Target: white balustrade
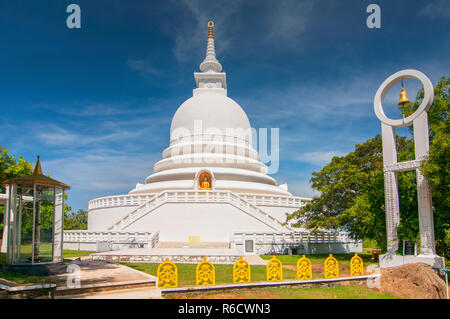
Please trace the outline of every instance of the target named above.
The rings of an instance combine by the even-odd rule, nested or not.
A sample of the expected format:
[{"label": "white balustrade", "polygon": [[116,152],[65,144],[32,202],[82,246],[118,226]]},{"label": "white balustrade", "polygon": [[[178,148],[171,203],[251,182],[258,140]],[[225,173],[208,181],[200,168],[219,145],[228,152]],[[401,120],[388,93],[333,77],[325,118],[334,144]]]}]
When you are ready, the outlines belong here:
[{"label": "white balustrade", "polygon": [[131,238],[138,243],[144,243],[155,247],[159,240],[159,231],[153,232],[129,232],[107,231],[99,231],[77,230],[64,230],[64,242],[69,243],[95,243],[99,241],[107,241],[117,243],[124,243],[128,242]]},{"label": "white balustrade", "polygon": [[354,242],[355,240],[349,236],[349,234],[345,232],[342,232],[338,234],[334,233],[327,233],[313,234],[306,232],[297,232],[278,232],[266,233],[244,232],[235,232],[233,235],[232,241],[237,242],[242,242],[246,239],[251,239],[261,243],[281,242],[286,243],[297,243],[301,242],[318,243],[331,243]]},{"label": "white balustrade", "polygon": [[[158,201],[164,199],[157,195],[149,194],[135,194],[133,195],[124,195],[104,197],[95,199],[89,201],[88,209],[91,210],[101,208],[131,206],[139,206],[147,202],[153,198],[157,198]],[[298,208],[304,206],[310,199],[307,198],[282,196],[266,195],[240,194],[238,195],[255,206],[270,206],[293,207]],[[223,199],[226,195],[228,191],[214,191],[211,195],[209,192],[185,191],[181,192],[175,191],[167,191],[162,193],[165,198],[175,202],[198,201],[199,196],[200,197],[211,199],[210,201],[224,201]]]}]

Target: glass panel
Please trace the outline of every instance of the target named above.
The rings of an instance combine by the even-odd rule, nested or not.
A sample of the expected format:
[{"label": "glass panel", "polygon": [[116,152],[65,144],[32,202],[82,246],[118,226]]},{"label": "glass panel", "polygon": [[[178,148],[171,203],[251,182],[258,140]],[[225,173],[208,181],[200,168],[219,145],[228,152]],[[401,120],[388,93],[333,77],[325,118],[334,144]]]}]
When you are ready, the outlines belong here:
[{"label": "glass panel", "polygon": [[53,236],[53,213],[54,191],[53,187],[49,188],[47,187],[37,186],[36,207],[35,240],[35,262],[51,262],[53,258],[53,246],[52,242]]},{"label": "glass panel", "polygon": [[17,202],[17,238],[19,238],[17,245],[17,258],[15,263],[31,263],[32,255],[32,242],[33,220],[33,202],[29,200],[29,196],[32,195],[32,189],[25,187],[18,186],[17,192],[19,196]]},{"label": "glass panel", "polygon": [[53,255],[53,262],[62,262],[63,260],[62,252],[63,246],[62,248],[63,242],[63,227],[64,205],[64,190],[59,188],[55,188],[54,214],[54,239],[53,250],[54,248]]},{"label": "glass panel", "polygon": [[[8,264],[24,264],[46,262],[52,262],[53,258],[54,218],[54,211],[55,191],[53,187],[47,187],[35,185],[24,186],[22,185],[11,185],[11,196],[9,204],[8,233],[8,249],[7,260]],[[62,212],[57,222],[59,229],[57,232],[59,235],[59,251],[62,251]],[[63,206],[60,200],[56,207]],[[57,257],[59,259],[62,253],[58,252]]]},{"label": "glass panel", "polygon": [[8,212],[7,229],[8,233],[7,242],[7,264],[14,264],[15,260],[15,253],[17,249],[16,244],[17,241],[15,229],[15,222],[17,219],[17,211],[16,207],[17,193],[17,185],[14,184],[10,186],[10,196],[8,200]]}]

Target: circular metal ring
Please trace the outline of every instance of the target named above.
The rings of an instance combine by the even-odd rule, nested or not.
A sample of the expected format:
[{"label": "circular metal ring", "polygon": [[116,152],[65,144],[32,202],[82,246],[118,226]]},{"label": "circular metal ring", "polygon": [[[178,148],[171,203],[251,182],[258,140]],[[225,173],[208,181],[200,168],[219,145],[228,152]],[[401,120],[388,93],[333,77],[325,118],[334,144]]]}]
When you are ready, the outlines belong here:
[{"label": "circular metal ring", "polygon": [[[430,80],[426,75],[419,71],[411,69],[407,69],[398,72],[392,75],[385,80],[378,89],[375,95],[374,102],[374,110],[376,115],[380,121],[390,126],[397,127],[402,127],[411,125],[415,119],[419,117],[423,112],[427,112],[431,106],[434,98],[434,89]],[[414,113],[407,117],[402,119],[390,119],[385,115],[382,104],[387,93],[394,85],[402,80],[402,79],[413,78],[421,81],[424,88],[424,97],[422,102],[419,107]]]}]

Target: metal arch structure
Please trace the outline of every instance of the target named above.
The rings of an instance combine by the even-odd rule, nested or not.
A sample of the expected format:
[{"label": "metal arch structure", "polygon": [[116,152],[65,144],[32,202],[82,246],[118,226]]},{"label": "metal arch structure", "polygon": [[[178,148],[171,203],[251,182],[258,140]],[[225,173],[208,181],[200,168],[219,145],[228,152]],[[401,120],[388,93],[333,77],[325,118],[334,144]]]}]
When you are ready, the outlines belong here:
[{"label": "metal arch structure", "polygon": [[[397,72],[386,79],[376,92],[374,100],[374,110],[376,115],[381,122],[384,174],[386,220],[388,253],[383,258],[388,259],[394,259],[399,246],[399,240],[397,234],[397,228],[400,222],[399,200],[397,172],[416,170],[420,236],[420,257],[436,259],[435,245],[434,226],[432,203],[432,199],[429,184],[427,180],[420,171],[421,162],[428,157],[429,149],[428,111],[432,104],[434,97],[434,91],[432,83],[426,75],[419,71],[410,69]],[[422,84],[424,89],[424,98],[418,109],[411,115],[402,119],[390,119],[385,115],[382,104],[387,93],[395,84],[406,78],[418,79]],[[415,159],[398,163],[396,145],[395,128],[409,126],[414,126]],[[393,264],[408,263],[403,260]],[[381,267],[384,262],[380,259]],[[388,263],[392,267],[392,262]]]}]

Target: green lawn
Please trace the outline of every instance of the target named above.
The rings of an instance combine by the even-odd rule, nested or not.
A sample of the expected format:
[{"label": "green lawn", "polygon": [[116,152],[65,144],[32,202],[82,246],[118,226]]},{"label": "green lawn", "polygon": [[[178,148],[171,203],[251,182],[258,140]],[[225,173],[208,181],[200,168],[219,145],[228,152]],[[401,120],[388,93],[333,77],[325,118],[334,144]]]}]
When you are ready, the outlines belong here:
[{"label": "green lawn", "polygon": [[6,253],[0,253],[0,268],[2,264],[3,265],[4,265],[6,261]]},{"label": "green lawn", "polygon": [[289,288],[281,287],[270,287],[254,289],[238,289],[216,292],[218,291],[195,293],[169,294],[164,296],[164,298],[171,299],[233,299],[237,298],[244,299],[399,299],[398,297],[383,293],[378,292],[365,287],[353,285],[346,286],[339,286],[327,288],[301,288],[293,287]]},{"label": "green lawn", "polygon": [[35,283],[51,283],[51,281],[45,276],[30,275],[22,273],[18,273],[9,271],[7,271],[4,269],[0,268],[0,278],[20,284]]},{"label": "green lawn", "polygon": [[89,256],[90,254],[97,253],[94,251],[87,251],[69,250],[64,250],[63,253],[64,258],[69,258],[80,257]]},{"label": "green lawn", "polygon": [[[5,264],[6,260],[6,253],[0,253],[0,274],[0,278],[22,284],[27,283],[49,283],[50,281],[44,276],[29,275],[15,272],[7,271],[1,267],[1,266]],[[83,256],[87,256],[90,254],[96,252],[90,251],[78,251],[64,250],[63,253],[65,258],[79,257]],[[64,259],[64,262],[70,262],[70,260]],[[31,252],[31,245],[30,247],[29,247]]]},{"label": "green lawn", "polygon": [[[195,278],[196,264],[176,264],[178,272],[179,287],[195,286]],[[224,265],[220,264],[218,265],[214,265],[215,268],[216,284],[232,284],[232,271],[233,265]],[[157,274],[157,269],[159,264],[145,263],[134,263],[120,262],[122,264],[140,271],[156,276]],[[260,282],[265,281],[266,271],[266,267],[262,265],[251,266],[251,282]],[[283,269],[283,279],[295,279],[296,274],[294,270]]]}]

